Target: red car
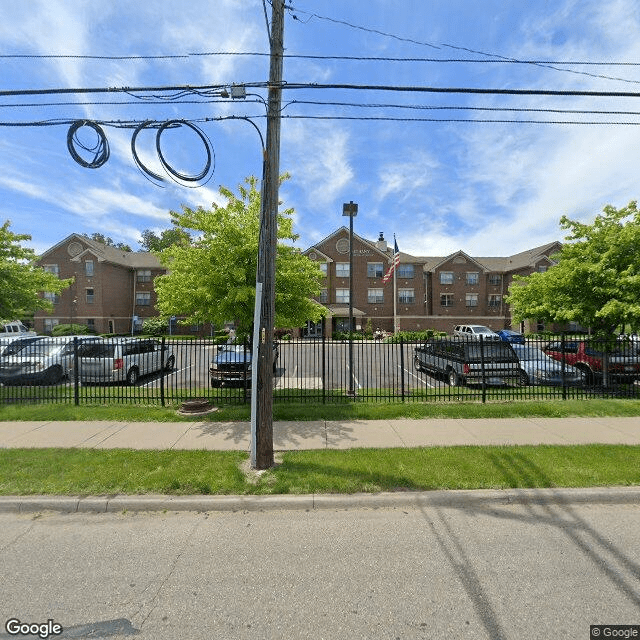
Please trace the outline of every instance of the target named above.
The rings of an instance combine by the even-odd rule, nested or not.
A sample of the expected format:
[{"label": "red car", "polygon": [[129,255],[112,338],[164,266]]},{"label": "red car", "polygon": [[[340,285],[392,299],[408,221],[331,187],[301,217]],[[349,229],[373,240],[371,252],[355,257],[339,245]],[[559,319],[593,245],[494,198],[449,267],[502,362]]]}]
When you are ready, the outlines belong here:
[{"label": "red car", "polygon": [[[544,346],[543,351],[550,357],[560,361],[564,360],[568,364],[584,372],[588,383],[592,384],[603,375],[603,365],[605,353],[602,345],[594,342],[582,341],[556,341]],[[640,377],[640,357],[636,351],[619,346],[611,349],[607,352],[608,362],[607,368],[609,376],[616,379],[634,379]]]}]

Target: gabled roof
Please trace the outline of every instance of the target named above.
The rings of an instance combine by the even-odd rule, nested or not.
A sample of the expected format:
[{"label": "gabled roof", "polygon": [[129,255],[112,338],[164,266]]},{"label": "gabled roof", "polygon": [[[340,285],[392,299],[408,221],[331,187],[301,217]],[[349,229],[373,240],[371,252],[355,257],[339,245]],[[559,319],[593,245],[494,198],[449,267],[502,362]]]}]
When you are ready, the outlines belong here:
[{"label": "gabled roof", "polygon": [[39,256],[40,260],[45,259],[47,255],[58,249],[62,246],[67,245],[74,241],[83,245],[83,249],[79,253],[69,258],[73,261],[79,261],[89,253],[95,256],[99,262],[107,262],[125,267],[131,269],[141,268],[156,269],[161,269],[163,268],[155,254],[148,252],[130,252],[124,251],[115,247],[109,246],[77,233],[73,233],[68,236]]},{"label": "gabled roof", "polygon": [[[339,235],[345,234],[348,236],[350,232],[348,228],[343,225],[337,229],[328,236],[323,239],[303,252],[306,254],[312,250],[321,251],[319,247]],[[388,248],[386,252],[382,251],[377,247],[376,243],[368,240],[360,236],[355,232],[353,234],[354,240],[357,240],[371,248],[378,254],[386,259],[390,259],[392,256],[392,252]]]},{"label": "gabled roof", "polygon": [[438,262],[432,266],[430,266],[429,270],[433,270],[439,267],[448,262],[455,261],[456,257],[460,257],[466,262],[470,262],[478,268],[484,271],[487,270],[485,266],[476,259],[470,256],[461,250],[458,251],[444,258],[440,259],[440,262]]}]

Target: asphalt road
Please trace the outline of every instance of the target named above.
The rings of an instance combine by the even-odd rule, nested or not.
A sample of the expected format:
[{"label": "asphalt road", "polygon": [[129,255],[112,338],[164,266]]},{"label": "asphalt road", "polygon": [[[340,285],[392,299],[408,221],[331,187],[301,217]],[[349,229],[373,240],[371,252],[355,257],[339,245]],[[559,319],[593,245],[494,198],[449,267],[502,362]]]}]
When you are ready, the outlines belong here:
[{"label": "asphalt road", "polygon": [[[352,638],[589,639],[589,624],[640,624],[640,551],[636,537],[640,526],[640,504],[573,504],[561,501],[554,503],[424,506],[377,509],[195,513],[31,515],[0,514],[0,561],[3,568],[2,618],[31,623],[55,622],[65,629],[60,637],[165,639]],[[2,629],[0,638],[16,638]]]}]

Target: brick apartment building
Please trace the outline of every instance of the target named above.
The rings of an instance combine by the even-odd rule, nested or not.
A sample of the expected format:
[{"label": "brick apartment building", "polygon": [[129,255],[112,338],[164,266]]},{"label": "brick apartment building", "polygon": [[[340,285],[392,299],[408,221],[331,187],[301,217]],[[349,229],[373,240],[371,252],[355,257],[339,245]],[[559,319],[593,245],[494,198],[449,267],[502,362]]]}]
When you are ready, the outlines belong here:
[{"label": "brick apartment building", "polygon": [[74,277],[74,283],[58,296],[44,292],[44,296],[54,303],[53,313],[41,311],[34,316],[34,329],[39,333],[49,333],[56,324],[84,324],[97,333],[127,334],[140,327],[145,318],[158,315],[155,308],[156,296],[153,285],[154,278],[165,272],[155,255],[147,252],[127,252],[95,241],[79,234],[72,234],[39,256],[38,265],[62,279]]},{"label": "brick apartment building", "polygon": [[[353,304],[354,330],[365,330],[367,326],[393,332],[394,324],[402,331],[433,329],[450,332],[456,324],[483,324],[495,330],[513,327],[509,308],[504,299],[514,275],[527,275],[535,271],[545,270],[554,263],[552,257],[562,246],[557,241],[507,257],[472,257],[461,251],[442,257],[417,257],[401,252],[396,275],[396,303],[394,316],[394,287],[393,278],[383,285],[382,278],[392,263],[393,251],[381,234],[377,242],[366,240],[354,233],[353,242],[354,299]],[[302,334],[311,337],[349,329],[349,229],[342,227],[304,252],[309,258],[318,262],[326,276],[325,286],[318,300],[329,310],[324,321],[318,324],[308,323]],[[526,326],[523,330],[541,328]]]},{"label": "brick apartment building", "polygon": [[[354,233],[353,244],[354,286],[353,314],[355,330],[378,329],[393,331],[394,321],[400,330],[434,329],[450,332],[455,324],[469,323],[486,325],[495,330],[512,326],[510,311],[504,299],[514,275],[526,275],[553,265],[552,255],[560,249],[560,242],[554,242],[507,257],[472,257],[461,251],[442,257],[417,257],[401,252],[399,265],[396,271],[396,304],[394,317],[394,279],[383,285],[382,278],[392,263],[393,251],[381,234],[377,241],[366,240]],[[140,329],[145,318],[158,316],[153,280],[166,271],[154,254],[146,252],[126,252],[77,234],[72,234],[39,256],[38,264],[63,279],[73,277],[74,283],[58,296],[44,293],[55,305],[52,313],[40,311],[34,316],[34,329],[39,333],[50,333],[54,325],[70,323],[85,324],[97,333],[128,334]],[[349,229],[342,227],[303,253],[317,262],[325,274],[325,285],[318,301],[327,308],[327,317],[317,324],[310,322],[299,332],[306,337],[330,336],[332,332],[349,330]],[[200,329],[176,326],[178,332],[201,333]],[[528,326],[521,329],[541,328]]]}]

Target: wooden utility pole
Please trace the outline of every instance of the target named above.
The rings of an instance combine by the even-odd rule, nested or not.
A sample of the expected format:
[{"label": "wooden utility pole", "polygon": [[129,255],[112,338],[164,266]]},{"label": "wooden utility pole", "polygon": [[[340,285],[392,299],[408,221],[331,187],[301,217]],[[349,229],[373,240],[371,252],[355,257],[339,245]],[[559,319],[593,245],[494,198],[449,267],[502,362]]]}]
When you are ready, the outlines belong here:
[{"label": "wooden utility pole", "polygon": [[284,0],[273,0],[270,39],[270,64],[268,100],[266,144],[263,167],[260,231],[256,285],[256,302],[255,319],[259,319],[258,326],[254,328],[254,343],[253,348],[255,369],[252,392],[252,418],[251,467],[258,469],[266,469],[273,466],[273,350],[275,307],[275,284],[277,240],[277,224],[279,180],[281,88],[283,66]]}]

